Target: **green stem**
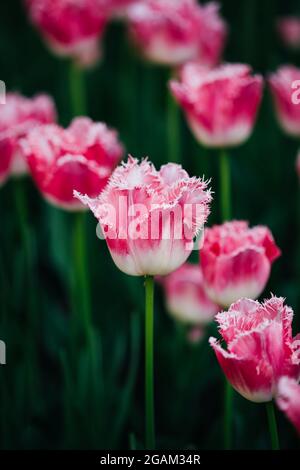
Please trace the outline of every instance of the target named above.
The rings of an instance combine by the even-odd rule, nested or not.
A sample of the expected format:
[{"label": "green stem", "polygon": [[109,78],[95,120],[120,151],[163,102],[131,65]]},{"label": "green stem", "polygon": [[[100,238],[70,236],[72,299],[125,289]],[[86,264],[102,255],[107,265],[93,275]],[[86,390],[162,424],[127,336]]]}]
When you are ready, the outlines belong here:
[{"label": "green stem", "polygon": [[145,358],[145,392],[146,414],[146,449],[150,450],[155,448],[155,438],[154,415],[154,379],[153,374],[154,370],[153,363],[153,351],[154,315],[153,311],[154,303],[154,281],[152,276],[147,276],[145,280]]},{"label": "green stem", "polygon": [[33,336],[36,326],[36,314],[35,316],[36,305],[34,288],[33,267],[33,252],[32,254],[30,235],[28,221],[28,216],[27,197],[25,185],[26,181],[23,179],[19,179],[14,182],[14,190],[16,209],[18,220],[21,240],[22,242],[24,254],[26,270],[25,279],[27,280],[28,288],[26,294],[27,298],[28,320],[29,324],[28,326]]},{"label": "green stem", "polygon": [[222,220],[223,222],[227,221],[231,219],[231,176],[230,161],[230,157],[224,149],[220,155],[220,184],[221,210]]},{"label": "green stem", "polygon": [[74,239],[73,246],[75,266],[75,278],[73,306],[76,310],[75,314],[75,318],[77,318],[77,322],[75,330],[80,336],[84,338],[86,345],[91,345],[91,335],[92,331],[91,324],[91,303],[87,267],[86,239],[85,220],[85,212],[79,212],[74,215],[75,219],[74,224]]},{"label": "green stem", "polygon": [[271,440],[272,450],[278,450],[280,449],[279,445],[279,441],[278,432],[275,413],[274,405],[272,401],[271,401],[266,404],[267,410],[269,428]]},{"label": "green stem", "polygon": [[180,145],[180,110],[171,94],[169,92],[168,96],[167,111],[167,139],[168,151],[167,153],[168,157],[168,161],[176,163],[180,163],[180,156],[181,152]]},{"label": "green stem", "polygon": [[36,297],[38,292],[35,285],[33,263],[33,255],[29,228],[28,219],[27,197],[25,185],[26,181],[23,179],[19,179],[14,182],[14,193],[21,240],[24,254],[25,266],[24,285],[26,286],[26,290],[27,330],[27,336],[26,347],[24,356],[26,365],[28,390],[28,397],[32,406],[34,406],[36,401],[35,395],[37,384],[37,358],[36,354],[37,332]]},{"label": "green stem", "polygon": [[229,451],[232,447],[232,426],[233,408],[232,403],[233,405],[233,390],[229,382],[226,379],[225,388],[225,402],[224,425],[224,449]]},{"label": "green stem", "polygon": [[73,117],[78,116],[82,116],[86,114],[86,99],[85,92],[84,75],[83,70],[78,67],[73,61],[70,64],[69,76],[70,96]]},{"label": "green stem", "polygon": [[[230,158],[226,151],[222,150],[220,157],[220,186],[221,214],[223,223],[231,219],[231,179]],[[229,382],[226,379],[224,395],[224,449],[232,449],[233,405],[233,390]]]}]

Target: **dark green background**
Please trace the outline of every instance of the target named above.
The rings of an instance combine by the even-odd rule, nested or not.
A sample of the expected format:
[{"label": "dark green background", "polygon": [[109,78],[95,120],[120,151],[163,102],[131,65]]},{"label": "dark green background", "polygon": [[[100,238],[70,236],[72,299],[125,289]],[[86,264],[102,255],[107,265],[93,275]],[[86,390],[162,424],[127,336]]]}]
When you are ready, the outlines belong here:
[{"label": "dark green background", "polygon": [[[46,205],[29,180],[27,184],[31,246],[34,256],[32,275],[36,294],[37,322],[34,346],[38,359],[34,369],[23,360],[29,347],[28,336],[31,326],[26,305],[27,292],[29,287],[14,200],[15,184],[9,181],[0,191],[0,337],[7,343],[7,365],[0,368],[0,448],[83,448],[128,447],[130,438],[141,448],[143,436],[143,280],[130,278],[118,271],[109,256],[105,244],[95,237],[96,220],[88,214],[88,248],[93,299],[93,313],[98,339],[98,353],[99,395],[95,397],[86,389],[78,399],[76,387],[63,367],[63,355],[70,332],[69,324],[68,279],[72,269],[71,242],[73,226],[72,216]],[[251,224],[264,224],[270,227],[283,254],[275,264],[265,294],[273,293],[287,298],[287,303],[295,309],[295,330],[299,331],[300,324],[299,275],[299,228],[299,191],[295,165],[298,143],[283,134],[277,125],[269,93],[266,89],[257,125],[249,142],[232,152],[233,192],[234,217],[249,220]],[[155,343],[156,377],[156,410],[158,445],[163,448],[220,448],[222,444],[222,407],[223,377],[216,360],[205,339],[198,347],[185,344],[182,332],[166,314],[161,293],[157,288]],[[127,43],[125,29],[122,25],[110,24],[104,42],[104,61],[86,75],[89,115],[96,120],[102,120],[118,129],[128,152],[138,157],[147,156],[159,166],[168,160],[166,136],[167,82],[169,71],[142,62]],[[71,117],[68,86],[68,64],[51,55],[29,23],[20,1],[1,1],[0,18],[0,79],[5,81],[9,90],[18,90],[29,96],[45,90],[55,98],[61,124],[67,124]],[[288,52],[279,42],[274,28],[275,18],[280,14],[300,12],[299,2],[279,0],[223,0],[221,10],[231,29],[225,56],[226,61],[250,63],[256,71],[266,75],[280,64],[288,62],[300,65],[300,54]],[[235,448],[266,448],[270,447],[265,408],[246,401],[235,394]],[[197,145],[182,118],[181,141],[181,157],[184,167],[191,173],[212,178],[212,186],[215,193],[209,224],[219,222],[218,177],[218,157],[215,152],[205,150]],[[278,411],[281,446],[286,449],[299,446],[294,429]],[[84,376],[87,365],[84,356],[79,365],[79,382],[84,384]],[[66,436],[65,427],[66,411],[70,412],[69,421],[71,431]],[[30,394],[30,386],[34,383],[34,399]]]}]

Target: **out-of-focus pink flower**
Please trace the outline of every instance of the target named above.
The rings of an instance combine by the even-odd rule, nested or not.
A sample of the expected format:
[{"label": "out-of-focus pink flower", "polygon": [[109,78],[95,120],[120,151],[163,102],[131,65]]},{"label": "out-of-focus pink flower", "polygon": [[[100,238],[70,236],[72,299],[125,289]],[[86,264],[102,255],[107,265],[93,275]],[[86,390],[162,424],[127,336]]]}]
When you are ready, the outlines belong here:
[{"label": "out-of-focus pink flower", "polygon": [[181,267],[164,278],[161,279],[165,292],[166,303],[167,309],[172,316],[179,321],[186,324],[203,326],[211,322],[215,315],[219,310],[218,306],[211,301],[206,295],[203,284],[203,276],[202,271],[199,265],[194,265],[190,263],[185,263]]},{"label": "out-of-focus pink flower", "polygon": [[270,75],[269,82],[275,105],[278,120],[283,130],[291,136],[300,137],[300,91],[299,93],[300,85],[300,69],[289,65],[285,65],[278,69],[276,73]]},{"label": "out-of-focus pink flower", "polygon": [[123,149],[118,140],[116,132],[107,128],[104,123],[95,123],[88,118],[81,117],[73,120],[69,128],[64,129],[56,125],[46,125],[38,127],[29,133],[21,143],[23,152],[27,159],[33,178],[42,194],[50,203],[67,210],[79,210],[85,207],[73,196],[73,191],[77,190],[86,193],[92,197],[98,195],[104,188],[113,170],[118,163],[123,153]]},{"label": "out-of-focus pink flower", "polygon": [[118,268],[127,274],[136,276],[149,275],[165,275],[175,270],[186,261],[193,248],[193,238],[202,228],[209,214],[210,192],[207,188],[207,183],[197,178],[190,178],[186,171],[179,165],[171,164],[163,165],[158,172],[148,160],[139,161],[130,157],[127,163],[117,168],[110,179],[107,189],[97,198],[93,199],[83,195],[77,194],[81,202],[88,205],[99,221],[113,259]]},{"label": "out-of-focus pink flower", "polygon": [[226,351],[215,338],[210,338],[210,343],[227,378],[234,388],[245,398],[254,402],[266,402],[271,400],[276,394],[279,379],[283,376],[298,378],[300,373],[300,343],[299,338],[292,338],[292,328],[293,310],[284,304],[284,299],[274,297],[262,303],[248,299],[242,299],[232,305],[228,311],[220,313],[216,316],[220,333],[227,346]]},{"label": "out-of-focus pink flower", "polygon": [[50,48],[58,55],[70,57],[76,61],[80,66],[85,67],[93,65],[99,59],[99,39],[103,34],[107,20],[102,4],[102,0],[25,0],[31,20],[40,31]]},{"label": "out-of-focus pink flower", "polygon": [[194,0],[149,0],[144,2],[138,2],[129,9],[128,14],[131,35],[134,41],[145,57],[153,62],[172,66],[180,65],[190,60],[197,59],[203,64],[213,66],[218,63],[223,51],[227,34],[226,25],[219,15],[217,3],[210,3],[202,7]]},{"label": "out-of-focus pink flower", "polygon": [[281,253],[275,242],[269,229],[263,226],[249,228],[248,223],[244,221],[232,221],[205,230],[203,246],[200,254],[202,269],[206,291],[210,298],[219,305],[227,307],[242,297],[247,297],[255,299],[261,294],[265,287],[269,277],[272,263],[278,258]]},{"label": "out-of-focus pink flower", "polygon": [[196,138],[203,144],[210,147],[227,147],[240,145],[249,137],[253,129],[262,94],[262,77],[257,75],[252,76],[250,67],[246,65],[234,64],[227,64],[211,70],[196,63],[189,63],[182,68],[180,81],[170,81],[170,87],[173,94],[186,113],[187,120]]},{"label": "out-of-focus pink flower", "polygon": [[126,17],[128,9],[130,6],[139,2],[143,2],[145,0],[99,0],[103,3],[103,7],[108,16],[112,16],[114,17],[121,18]]},{"label": "out-of-focus pink flower", "polygon": [[199,35],[199,49],[196,58],[199,64],[211,67],[216,66],[221,60],[226,43],[228,33],[228,29],[226,24],[219,14],[219,4],[215,2],[211,2],[200,7],[200,12],[199,17],[201,17]]},{"label": "out-of-focus pink flower", "polygon": [[19,141],[31,130],[35,127],[41,124],[51,123],[56,120],[56,115],[55,106],[51,98],[46,95],[38,95],[30,99],[15,93],[8,93],[6,97],[6,103],[1,105],[0,110],[0,184],[11,174],[15,176],[21,176],[28,171],[26,162],[20,151]]},{"label": "out-of-focus pink flower", "polygon": [[203,327],[199,326],[194,326],[188,331],[187,336],[188,341],[192,344],[196,345],[202,341],[205,335],[205,330]]},{"label": "out-of-focus pink flower", "polygon": [[298,49],[300,48],[300,17],[293,16],[284,17],[280,18],[277,22],[277,29],[281,38],[285,45],[291,48]]},{"label": "out-of-focus pink flower", "polygon": [[[282,377],[279,382],[276,401],[279,408],[284,412],[295,427],[300,435],[300,384],[295,380],[288,377]],[[300,344],[300,336],[299,338],[299,346]]]}]

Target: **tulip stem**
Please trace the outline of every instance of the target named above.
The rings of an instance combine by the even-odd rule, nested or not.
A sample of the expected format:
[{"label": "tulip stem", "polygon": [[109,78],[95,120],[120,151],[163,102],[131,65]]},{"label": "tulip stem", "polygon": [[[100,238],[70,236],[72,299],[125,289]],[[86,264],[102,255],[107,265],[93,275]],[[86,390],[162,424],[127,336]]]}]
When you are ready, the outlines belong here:
[{"label": "tulip stem", "polygon": [[154,281],[152,276],[146,276],[145,283],[145,361],[145,394],[146,416],[145,425],[146,423],[146,449],[151,450],[155,448],[155,439],[154,416],[154,379],[153,374],[154,370],[153,363],[153,348],[154,340],[153,342],[154,330]]},{"label": "tulip stem", "polygon": [[181,153],[180,144],[180,109],[170,92],[169,91],[167,99],[167,140],[168,150],[167,148],[168,161],[175,163],[180,163],[180,157]]},{"label": "tulip stem", "polygon": [[[20,235],[22,240],[26,266],[28,284],[31,284],[32,280],[32,261],[31,244],[28,223],[28,213],[27,200],[25,188],[25,182],[22,179],[15,181],[15,196],[16,208],[20,231]],[[35,307],[35,303],[34,296],[32,288],[29,288],[29,292],[27,293],[28,299],[28,310],[31,315],[35,314],[34,313]],[[34,329],[34,324],[28,327]]]},{"label": "tulip stem", "polygon": [[25,294],[27,302],[27,337],[25,355],[26,368],[28,372],[28,393],[31,406],[34,406],[37,381],[37,357],[36,353],[37,333],[36,296],[37,296],[34,276],[32,243],[30,237],[30,233],[28,219],[28,210],[26,188],[25,186],[26,182],[23,178],[14,182],[15,188],[14,186],[15,201],[21,239],[24,256],[25,267],[24,280],[26,290]]},{"label": "tulip stem", "polygon": [[[228,154],[225,150],[222,150],[220,156],[220,186],[221,214],[223,222],[227,221],[231,219],[231,179],[230,158]],[[232,434],[233,412],[233,390],[229,382],[226,380],[225,386],[224,397],[224,449],[232,449]]]},{"label": "tulip stem", "polygon": [[221,213],[223,222],[227,221],[231,219],[231,177],[230,158],[228,154],[225,150],[222,150],[220,156],[220,185],[221,189],[220,193],[221,201]]},{"label": "tulip stem", "polygon": [[[73,250],[74,248],[75,271],[75,283],[74,294],[76,297],[74,303],[74,308],[79,308],[79,312],[77,316],[78,322],[78,326],[82,327],[84,337],[86,345],[90,345],[91,339],[91,302],[89,288],[87,269],[86,237],[85,224],[85,212],[79,212],[74,215],[75,219],[74,236],[74,243]],[[78,332],[81,336],[81,331]],[[75,302],[77,298],[79,301]]]},{"label": "tulip stem", "polygon": [[278,432],[276,419],[274,405],[272,401],[271,401],[267,403],[266,403],[268,419],[270,435],[271,439],[272,450],[280,450]]},{"label": "tulip stem", "polygon": [[78,116],[82,116],[86,114],[86,99],[85,92],[84,75],[83,70],[79,67],[72,61],[70,64],[69,76],[70,96],[73,117]]},{"label": "tulip stem", "polygon": [[232,447],[232,429],[233,407],[232,405],[233,401],[233,390],[229,382],[226,379],[225,388],[225,395],[224,418],[224,449],[229,451]]}]

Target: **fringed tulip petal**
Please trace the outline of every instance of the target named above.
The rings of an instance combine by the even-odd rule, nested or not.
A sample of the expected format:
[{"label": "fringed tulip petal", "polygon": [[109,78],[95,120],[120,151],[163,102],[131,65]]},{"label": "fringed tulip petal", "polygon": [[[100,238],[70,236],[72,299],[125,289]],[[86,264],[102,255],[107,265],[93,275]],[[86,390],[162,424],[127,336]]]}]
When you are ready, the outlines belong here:
[{"label": "fringed tulip petal", "polygon": [[[295,89],[293,86],[294,83],[300,83],[300,69],[294,66],[285,65],[278,69],[276,73],[271,74],[269,78],[269,83],[275,105],[278,120],[284,132],[285,132],[289,135],[296,137],[300,137],[300,107],[299,105],[300,101],[299,86]],[[293,97],[295,93],[295,101]]]},{"label": "fringed tulip petal", "polygon": [[230,307],[228,311],[219,313],[216,317],[219,327],[220,334],[227,345],[227,350],[223,349],[215,338],[210,338],[210,343],[226,376],[233,386],[239,393],[250,401],[259,402],[269,401],[275,396],[278,384],[282,376],[287,376],[297,379],[300,373],[300,363],[297,359],[300,348],[300,343],[297,338],[292,337],[291,325],[293,317],[293,310],[284,304],[283,298],[272,297],[261,304],[250,299],[241,299]]},{"label": "fringed tulip petal", "polygon": [[85,195],[76,194],[77,198],[84,204],[88,205],[100,223],[113,259],[121,271],[134,276],[151,275],[165,275],[175,270],[186,261],[193,248],[193,239],[202,228],[209,214],[210,192],[207,188],[207,183],[201,179],[191,178],[179,165],[169,164],[164,166],[158,172],[148,160],[139,161],[130,157],[127,163],[120,166],[113,173],[106,188],[98,198],[91,198]]},{"label": "fringed tulip petal", "polygon": [[228,147],[240,145],[247,140],[252,131],[262,96],[262,76],[251,76],[251,68],[245,65],[237,64],[226,64],[212,70],[195,63],[185,64],[182,69],[179,81],[170,81],[170,87],[173,94],[185,112],[189,124],[197,140],[209,147]]},{"label": "fringed tulip petal", "polygon": [[58,55],[70,57],[83,67],[93,65],[99,57],[99,52],[98,42],[104,31],[106,25],[107,19],[101,0],[27,0],[26,3],[31,20],[35,26],[39,29],[43,37],[51,49]]},{"label": "fringed tulip petal", "polygon": [[166,304],[168,312],[176,319],[181,322],[187,324],[203,326],[210,323],[219,309],[217,305],[212,302],[208,297],[204,289],[203,282],[203,277],[201,269],[199,265],[195,265],[188,263],[184,263],[180,268],[161,280],[166,296]]},{"label": "fringed tulip petal", "polygon": [[286,415],[295,427],[300,436],[300,385],[297,381],[292,379],[288,377],[282,377],[278,384],[278,388],[276,401],[278,406]]},{"label": "fringed tulip petal", "polygon": [[38,95],[33,98],[27,98],[15,93],[8,93],[6,97],[6,103],[1,105],[0,122],[0,183],[4,181],[11,173],[14,176],[22,176],[28,172],[28,167],[20,148],[20,142],[22,138],[26,136],[29,131],[42,124],[53,123],[56,119],[56,113],[54,104],[51,98],[46,95]]},{"label": "fringed tulip petal", "polygon": [[27,160],[33,177],[39,189],[48,201],[59,207],[70,210],[84,209],[84,206],[73,195],[74,190],[85,193],[92,197],[98,195],[104,188],[111,173],[118,163],[123,153],[123,149],[118,140],[116,132],[109,129],[102,123],[95,123],[88,118],[75,118],[69,128],[65,130],[57,125],[51,125],[41,126],[33,130],[22,142],[22,148]]},{"label": "fringed tulip petal", "polygon": [[219,6],[213,2],[201,7],[195,0],[150,0],[146,2],[138,2],[130,8],[128,13],[131,35],[135,43],[147,59],[154,62],[172,66],[180,65],[190,60],[196,60],[208,66],[213,66],[218,63],[222,54],[227,34],[227,29],[218,12]]},{"label": "fringed tulip petal", "polygon": [[280,254],[280,250],[276,245],[269,229],[265,227],[259,227],[249,228],[247,222],[241,221],[235,221],[216,226],[205,230],[204,242],[201,252],[201,265],[203,272],[205,286],[208,296],[217,304],[227,307],[237,300],[242,297],[247,297],[255,299],[261,294],[265,287],[269,277],[272,263],[277,259]]}]

